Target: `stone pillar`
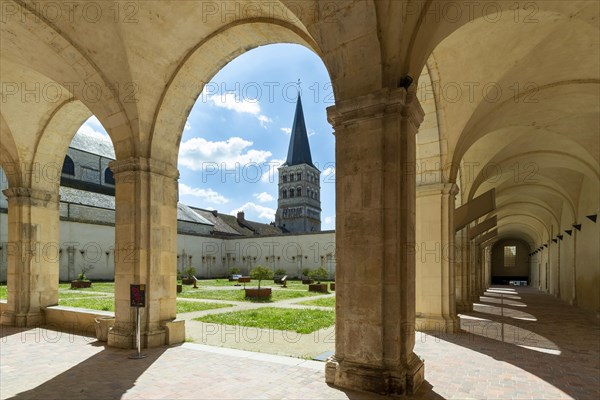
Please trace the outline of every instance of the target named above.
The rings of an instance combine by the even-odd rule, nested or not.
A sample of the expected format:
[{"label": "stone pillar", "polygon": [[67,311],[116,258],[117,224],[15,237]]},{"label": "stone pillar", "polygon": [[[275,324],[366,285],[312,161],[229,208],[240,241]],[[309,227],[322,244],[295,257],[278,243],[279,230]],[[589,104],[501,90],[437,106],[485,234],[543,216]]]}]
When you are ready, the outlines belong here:
[{"label": "stone pillar", "polygon": [[336,131],[336,238],[337,252],[336,293],[337,299],[335,356],[331,357],[326,364],[326,381],[338,387],[387,394],[414,393],[424,380],[424,363],[413,351],[415,336],[415,256],[414,252],[415,230],[415,135],[423,117],[423,112],[416,98],[407,94],[404,89],[385,89],[358,98],[341,101],[328,109],[329,119]]},{"label": "stone pillar", "polygon": [[112,162],[110,166],[114,173],[116,184],[115,249],[115,327],[109,332],[108,345],[123,348],[132,348],[134,344],[135,309],[130,306],[130,284],[146,284],[146,307],[141,309],[142,347],[156,347],[169,343],[165,325],[176,318],[177,227],[177,186],[178,172],[176,168],[153,159],[139,158],[130,158]]},{"label": "stone pillar", "polygon": [[460,323],[456,313],[455,276],[455,251],[453,214],[455,206],[455,197],[458,192],[458,186],[449,182],[417,186],[416,263],[416,300],[417,330],[448,333],[459,331]]},{"label": "stone pillar", "polygon": [[59,194],[29,188],[13,187],[3,191],[8,201],[8,242],[6,246],[8,260],[7,273],[7,306],[1,317],[1,324],[25,327],[37,326],[44,323],[42,307],[58,304],[59,258]]},{"label": "stone pillar", "polygon": [[470,259],[469,243],[466,228],[456,233],[455,237],[457,252],[460,248],[460,254],[455,254],[456,258],[455,269],[456,301],[456,308],[457,312],[469,312],[473,310],[473,305],[471,301],[470,287],[470,266],[469,257]]}]

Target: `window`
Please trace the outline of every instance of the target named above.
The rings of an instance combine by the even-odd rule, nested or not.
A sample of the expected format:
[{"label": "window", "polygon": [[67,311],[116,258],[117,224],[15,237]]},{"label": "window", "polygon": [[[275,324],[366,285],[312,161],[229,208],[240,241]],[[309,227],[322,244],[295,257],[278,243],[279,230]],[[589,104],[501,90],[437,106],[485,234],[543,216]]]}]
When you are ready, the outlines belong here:
[{"label": "window", "polygon": [[292,189],[294,188],[290,189],[289,196],[291,198],[295,197],[294,196],[294,189]]},{"label": "window", "polygon": [[504,246],[504,266],[505,268],[510,267],[515,267],[516,265],[516,246]]},{"label": "window", "polygon": [[293,182],[294,180],[294,175],[292,172],[290,175],[290,182]]},{"label": "window", "polygon": [[297,188],[296,191],[296,195],[297,197],[301,197],[301,192],[302,192],[301,188]]},{"label": "window", "polygon": [[287,191],[285,188],[282,192],[282,196],[283,198],[287,198]]},{"label": "window", "polygon": [[68,175],[74,176],[75,174],[75,168],[73,160],[68,156],[65,156],[64,163],[63,161],[62,173]]},{"label": "window", "polygon": [[113,173],[110,169],[111,168],[106,168],[104,175],[105,180],[105,184],[114,185],[115,185],[115,181]]},{"label": "window", "polygon": [[300,181],[302,180],[302,173],[297,173],[297,180]]},{"label": "window", "polygon": [[282,174],[282,179],[284,183],[287,182],[287,176],[285,173],[283,176]]}]

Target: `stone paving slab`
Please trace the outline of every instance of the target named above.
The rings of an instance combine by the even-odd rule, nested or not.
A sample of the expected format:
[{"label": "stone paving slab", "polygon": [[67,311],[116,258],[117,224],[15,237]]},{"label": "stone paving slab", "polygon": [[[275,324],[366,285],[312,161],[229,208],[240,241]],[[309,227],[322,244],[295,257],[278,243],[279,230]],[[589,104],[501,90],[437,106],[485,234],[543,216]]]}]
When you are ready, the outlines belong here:
[{"label": "stone paving slab", "polygon": [[[324,384],[324,364],[313,361],[189,343],[177,346],[143,350],[149,356],[141,361],[126,358],[134,351],[109,348],[88,337],[58,332],[43,328],[25,329],[2,327],[0,331],[0,398],[5,399],[380,399],[384,397],[369,394],[341,391]],[[528,288],[491,288],[476,305],[473,312],[461,316],[463,333],[453,335],[433,335],[417,332],[415,352],[425,360],[426,383],[412,399],[600,399],[600,324],[595,316]]]}]

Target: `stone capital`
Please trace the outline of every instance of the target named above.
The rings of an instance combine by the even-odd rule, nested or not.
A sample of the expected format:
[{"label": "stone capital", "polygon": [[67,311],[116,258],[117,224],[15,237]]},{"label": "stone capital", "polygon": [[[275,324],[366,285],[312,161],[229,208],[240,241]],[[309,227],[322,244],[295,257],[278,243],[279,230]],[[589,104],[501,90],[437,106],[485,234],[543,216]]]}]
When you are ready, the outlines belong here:
[{"label": "stone capital", "polygon": [[43,207],[47,207],[54,204],[57,208],[60,200],[60,194],[48,191],[23,187],[11,187],[2,191],[7,198],[9,205],[23,205]]},{"label": "stone capital", "polygon": [[418,185],[416,188],[417,193],[417,197],[422,197],[438,195],[443,195],[456,196],[459,192],[459,187],[454,183],[432,183],[434,184]]},{"label": "stone capital", "polygon": [[403,88],[386,88],[368,94],[353,98],[337,101],[335,105],[327,108],[328,119],[334,128],[366,121],[377,118],[381,118],[385,115],[398,114],[404,119],[409,120],[417,129],[423,120],[424,116],[424,112],[417,98],[409,93]]},{"label": "stone capital", "polygon": [[153,174],[157,174],[175,180],[179,179],[179,172],[177,168],[165,162],[156,159],[141,157],[130,157],[125,159],[112,161],[109,166],[117,180],[120,173],[121,174],[140,172],[145,172]]}]

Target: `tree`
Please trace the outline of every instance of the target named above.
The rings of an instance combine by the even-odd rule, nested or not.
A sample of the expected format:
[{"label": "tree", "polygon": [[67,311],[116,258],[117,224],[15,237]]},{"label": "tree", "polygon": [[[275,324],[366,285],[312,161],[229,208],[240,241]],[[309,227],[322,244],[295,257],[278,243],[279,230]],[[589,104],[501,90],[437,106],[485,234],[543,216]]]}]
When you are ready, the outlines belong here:
[{"label": "tree", "polygon": [[266,280],[274,278],[273,277],[273,272],[270,268],[263,266],[255,266],[257,267],[253,268],[250,274],[252,278],[258,280],[258,289],[260,289],[260,285],[262,280]]},{"label": "tree", "polygon": [[316,269],[309,272],[309,277],[312,279],[316,280],[319,285],[321,280],[324,280],[329,278],[329,274],[327,270],[323,267],[320,267]]}]

